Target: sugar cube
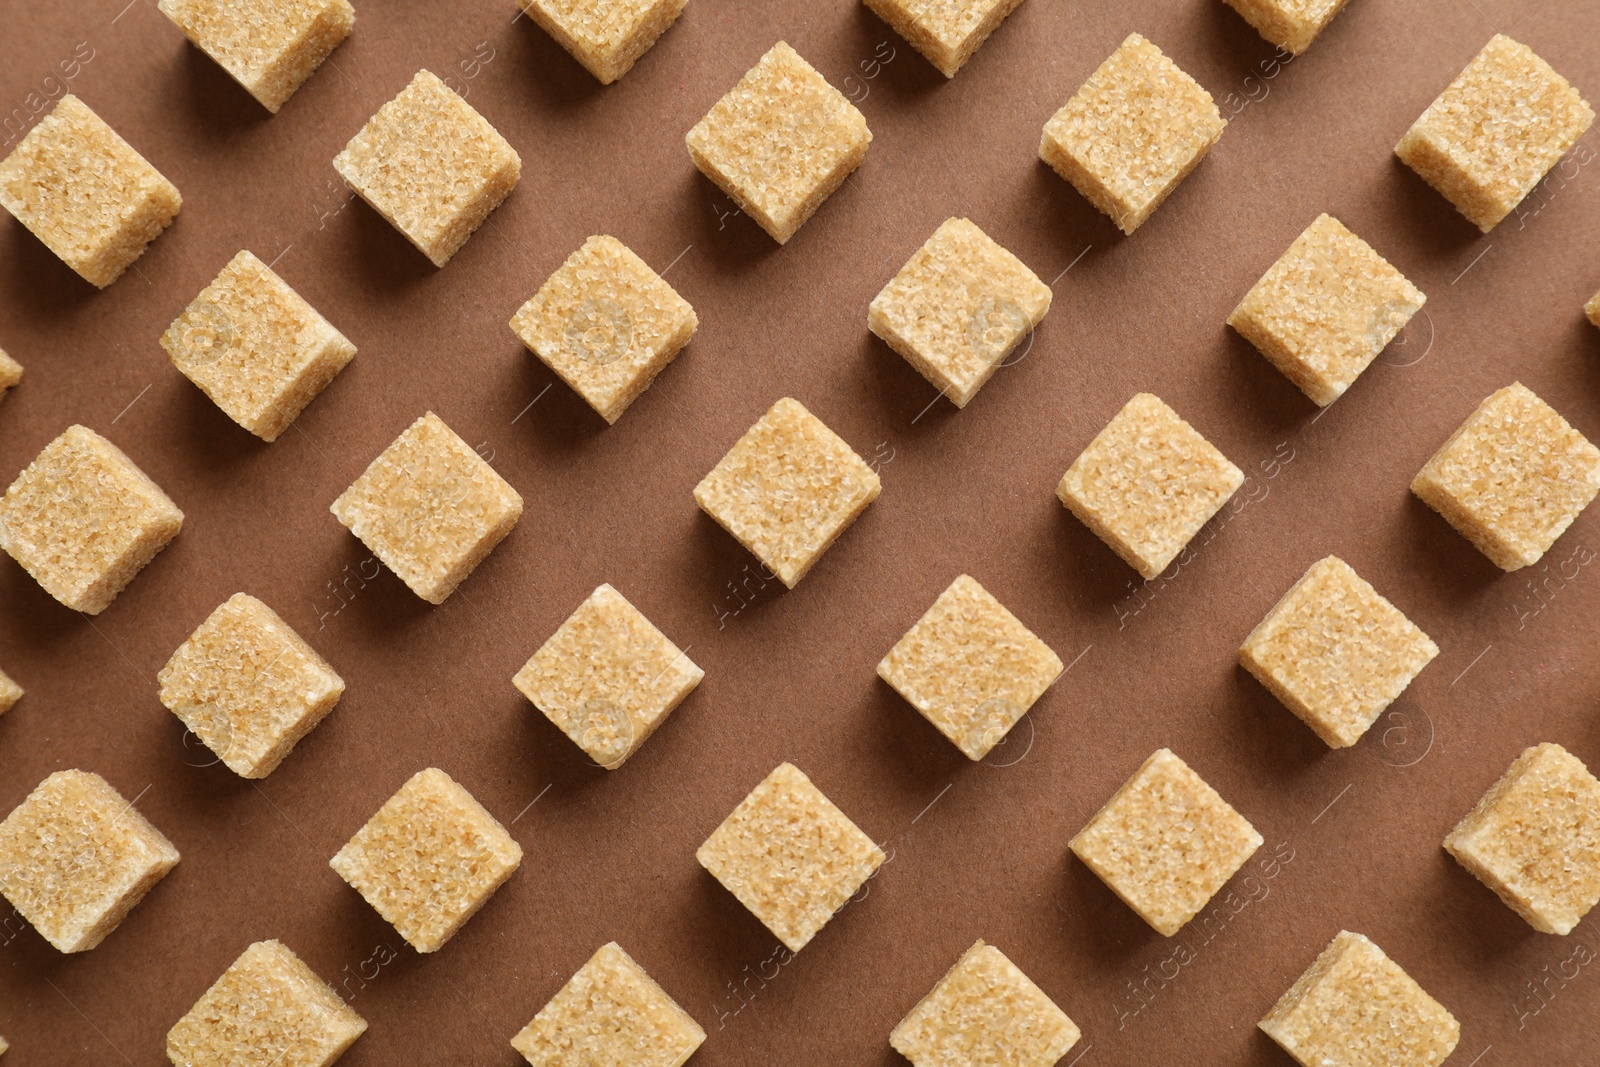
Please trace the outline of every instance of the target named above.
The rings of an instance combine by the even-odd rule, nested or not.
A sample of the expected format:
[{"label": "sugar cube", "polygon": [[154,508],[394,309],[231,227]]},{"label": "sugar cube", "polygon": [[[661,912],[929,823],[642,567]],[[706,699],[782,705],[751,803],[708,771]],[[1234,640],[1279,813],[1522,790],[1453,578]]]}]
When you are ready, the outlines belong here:
[{"label": "sugar cube", "polygon": [[7,354],[4,350],[0,348],[0,399],[3,399],[9,389],[17,385],[23,377],[23,367]]},{"label": "sugar cube", "polygon": [[610,84],[621,78],[676,20],[685,6],[685,0],[519,0],[522,10],[603,84]]},{"label": "sugar cube", "polygon": [[24,694],[23,689],[1,669],[0,672],[0,716],[10,710],[21,698]]},{"label": "sugar cube", "polygon": [[[1600,327],[1600,292],[1598,292],[1588,302],[1585,306],[1586,315],[1595,326]],[[19,366],[15,372],[15,377],[20,378],[21,370]]]},{"label": "sugar cube", "polygon": [[944,75],[951,79],[984,42],[1020,4],[1022,0],[973,0],[955,5],[945,0],[865,0],[866,6],[886,22]]},{"label": "sugar cube", "polygon": [[158,9],[177,25],[194,44],[208,54],[269,111],[274,113],[306,81],[351,31],[356,13],[348,0],[159,0]]},{"label": "sugar cube", "polygon": [[1301,55],[1344,7],[1348,0],[1226,0],[1265,40],[1296,56]]},{"label": "sugar cube", "polygon": [[3,1037],[0,1037],[0,1054],[4,1054],[9,1049],[9,1045]]}]

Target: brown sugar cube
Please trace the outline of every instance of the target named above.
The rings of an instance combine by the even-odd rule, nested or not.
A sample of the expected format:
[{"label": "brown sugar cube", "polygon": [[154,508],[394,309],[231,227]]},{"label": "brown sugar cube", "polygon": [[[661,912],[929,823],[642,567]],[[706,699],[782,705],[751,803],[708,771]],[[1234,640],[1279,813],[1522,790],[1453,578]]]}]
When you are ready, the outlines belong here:
[{"label": "brown sugar cube", "polygon": [[187,37],[220,65],[270,112],[276,113],[286,100],[306,81],[350,32],[356,15],[348,0],[159,0],[158,9],[183,30]]},{"label": "brown sugar cube", "polygon": [[275,939],[251,944],[167,1034],[167,1054],[174,1067],[329,1067],[367,1030],[367,1023],[290,949]]},{"label": "brown sugar cube", "polygon": [[1023,263],[966,218],[947,219],[869,304],[868,328],[904,358],[959,408],[966,405],[1010,352],[1038,325],[1051,305],[1051,290]]},{"label": "brown sugar cube", "polygon": [[67,93],[0,164],[0,203],[69,267],[100,289],[115,281],[175,218],[182,203],[178,189],[77,97]]},{"label": "brown sugar cube", "polygon": [[1425,465],[1413,481],[1411,490],[1504,571],[1513,571],[1536,563],[1600,491],[1600,451],[1555,411],[1519,382],[1489,396]]},{"label": "brown sugar cube", "polygon": [[419,952],[432,953],[449,941],[521,864],[522,850],[499,823],[468,792],[443,771],[431,767],[414,775],[330,860],[330,866]]},{"label": "brown sugar cube", "polygon": [[1571,932],[1586,913],[1600,902],[1600,783],[1578,758],[1557,744],[1547,743],[1527,748],[1443,842],[1447,851],[1538,931],[1565,935]]},{"label": "brown sugar cube", "polygon": [[774,404],[695,487],[694,497],[701,509],[755,554],[786,587],[793,588],[841,533],[849,527],[882,490],[878,473],[798,401],[785,397]]},{"label": "brown sugar cube", "polygon": [[526,1027],[510,1040],[512,1045],[534,1067],[583,1067],[605,1064],[625,1064],[629,1067],[681,1067],[705,1039],[705,1031],[614,941],[601,947],[541,1010]]},{"label": "brown sugar cube", "polygon": [[1257,1025],[1304,1067],[1397,1067],[1435,1067],[1453,1053],[1461,1031],[1456,1019],[1367,937],[1343,930]]},{"label": "brown sugar cube", "polygon": [[329,510],[415,593],[432,604],[441,604],[517,524],[523,505],[521,496],[431,410],[406,429],[331,506]]},{"label": "brown sugar cube", "polygon": [[687,133],[686,141],[695,165],[779,243],[785,243],[860,164],[872,138],[862,113],[785,42],[780,41]]},{"label": "brown sugar cube", "polygon": [[2,670],[0,670],[0,716],[9,710],[24,696],[24,690]]},{"label": "brown sugar cube", "polygon": [[1058,486],[1057,495],[1064,505],[1145,579],[1159,576],[1245,481],[1241,471],[1160,399],[1143,392],[1132,398],[1070,466]]},{"label": "brown sugar cube", "polygon": [[0,545],[49,593],[67,607],[93,615],[102,612],[138,572],[162,550],[181,529],[184,514],[122,451],[92,430],[75,424],[46,446],[0,498]]},{"label": "brown sugar cube", "polygon": [[246,250],[238,253],[167,329],[160,341],[175,366],[239,425],[271,443],[354,357],[357,348],[255,255]]},{"label": "brown sugar cube", "polygon": [[178,850],[105,780],[90,772],[71,770],[50,774],[0,825],[0,893],[47,940],[64,954],[93,950],[179,861]]},{"label": "brown sugar cube", "polygon": [[1575,88],[1529,48],[1498,33],[1406,132],[1395,148],[1396,155],[1453,204],[1459,212],[1486,233],[1513,211],[1592,124],[1595,114]]},{"label": "brown sugar cube", "polygon": [[1348,0],[1226,0],[1265,40],[1296,56],[1304,53],[1315,39],[1344,7]]},{"label": "brown sugar cube", "polygon": [[4,350],[0,348],[0,399],[3,399],[7,392],[21,381],[24,372],[23,367],[7,354]]},{"label": "brown sugar cube", "polygon": [[252,780],[266,777],[333,708],[344,692],[344,681],[277,613],[256,598],[239,592],[217,608],[178,648],[158,675],[160,701],[234,772]]},{"label": "brown sugar cube", "polygon": [[[1600,328],[1600,291],[1585,305],[1586,315],[1593,324]],[[15,377],[20,379],[21,367],[16,367]]]},{"label": "brown sugar cube", "polygon": [[695,858],[791,951],[799,952],[885,861],[885,853],[792,764],[782,763],[748,795],[698,849]]},{"label": "brown sugar cube", "polygon": [[699,324],[692,306],[624,244],[611,236],[592,236],[557,270],[509,322],[514,334],[611,425],[688,343]]},{"label": "brown sugar cube", "polygon": [[686,0],[519,0],[521,7],[535,22],[603,84],[610,84],[621,78],[676,20],[683,10]]},{"label": "brown sugar cube", "polygon": [[1440,650],[1434,642],[1340,558],[1331,555],[1313,564],[1247,637],[1240,650],[1239,662],[1331,748],[1352,746]]},{"label": "brown sugar cube", "polygon": [[1135,32],[1097,69],[1070,100],[1045,124],[1039,156],[1127,234],[1132,234],[1194,168],[1218,140],[1226,124],[1209,93],[1173,63],[1159,48]]},{"label": "brown sugar cube", "polygon": [[1427,298],[1365,242],[1329,215],[1321,214],[1247,293],[1227,321],[1320,407],[1336,401],[1422,306]]},{"label": "brown sugar cube", "polygon": [[984,42],[1020,4],[1022,0],[972,0],[954,5],[946,0],[865,0],[866,6],[881,18],[948,78],[952,78]]},{"label": "brown sugar cube", "polygon": [[382,106],[332,162],[349,187],[441,268],[513,190],[520,176],[520,158],[507,141],[479,113],[431,72],[421,69],[398,95]]}]

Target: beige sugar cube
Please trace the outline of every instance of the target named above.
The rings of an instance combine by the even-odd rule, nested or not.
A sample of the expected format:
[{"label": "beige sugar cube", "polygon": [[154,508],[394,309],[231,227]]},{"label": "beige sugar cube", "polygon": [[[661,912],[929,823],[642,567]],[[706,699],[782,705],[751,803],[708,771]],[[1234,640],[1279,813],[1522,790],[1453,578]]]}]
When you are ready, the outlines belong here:
[{"label": "beige sugar cube", "polygon": [[1247,637],[1240,650],[1239,662],[1332,748],[1353,746],[1440,650],[1434,642],[1340,558],[1331,555],[1313,564]]},{"label": "beige sugar cube", "polygon": [[1559,745],[1547,743],[1527,748],[1445,839],[1444,848],[1534,928],[1547,933],[1568,934],[1600,900],[1600,783],[1583,762]]},{"label": "beige sugar cube", "polygon": [[969,0],[963,3],[953,3],[948,0],[864,0],[866,6],[881,18],[948,78],[952,78],[984,42],[1020,4],[1022,0]]},{"label": "beige sugar cube", "polygon": [[603,84],[610,84],[621,78],[676,20],[683,10],[686,0],[519,0],[521,7],[535,22]]},{"label": "beige sugar cube", "polygon": [[47,941],[66,954],[94,949],[180,860],[178,850],[105,780],[89,771],[69,770],[50,774],[0,825],[0,892]]},{"label": "beige sugar cube", "polygon": [[[1593,324],[1600,328],[1600,291],[1585,305],[1586,315]],[[15,378],[20,378],[21,368],[17,367],[15,373]]]},{"label": "beige sugar cube", "polygon": [[791,764],[783,762],[746,797],[698,849],[695,858],[791,951],[800,951],[885,861],[885,853],[816,787],[806,775]]},{"label": "beige sugar cube", "polygon": [[250,779],[265,778],[334,707],[344,692],[344,680],[275,611],[254,597],[238,592],[221,605],[181,644],[158,674],[159,700],[235,773]]},{"label": "beige sugar cube", "polygon": [[290,949],[275,939],[251,944],[167,1033],[167,1056],[176,1067],[329,1067],[367,1030],[367,1023]]},{"label": "beige sugar cube", "polygon": [[117,447],[93,431],[75,424],[46,446],[0,498],[0,545],[49,593],[67,607],[93,615],[102,612],[120,592],[180,531],[184,515],[165,493]]},{"label": "beige sugar cube", "polygon": [[1396,155],[1453,204],[1459,212],[1486,233],[1514,210],[1593,123],[1595,113],[1574,87],[1528,47],[1497,33],[1407,131],[1395,148]]},{"label": "beige sugar cube", "polygon": [[868,328],[904,358],[959,408],[965,406],[1017,345],[1036,327],[1050,307],[1052,292],[1028,267],[965,217],[946,220],[869,304]]},{"label": "beige sugar cube", "polygon": [[591,236],[509,320],[513,333],[611,425],[688,343],[699,324],[692,306],[622,242],[610,236]]},{"label": "beige sugar cube", "polygon": [[175,366],[238,424],[267,441],[274,441],[355,355],[356,347],[250,251],[240,251],[169,327],[160,340]]},{"label": "beige sugar cube", "polygon": [[627,1065],[631,1067],[681,1067],[705,1039],[705,1031],[616,942],[603,945],[510,1043],[533,1067],[586,1067],[605,1064]]},{"label": "beige sugar cube", "polygon": [[1365,936],[1343,930],[1257,1025],[1304,1067],[1397,1067],[1436,1067],[1451,1054],[1459,1041],[1460,1027],[1453,1015],[1423,990],[1405,971]]},{"label": "beige sugar cube", "polygon": [[697,168],[733,200],[779,243],[784,244],[861,163],[872,137],[862,113],[786,43],[780,40],[686,135],[687,146]]},{"label": "beige sugar cube", "polygon": [[1157,578],[1244,482],[1243,473],[1172,409],[1152,394],[1142,393],[1133,397],[1068,468],[1056,491],[1063,504],[1145,579]]},{"label": "beige sugar cube", "polygon": [[1331,216],[1323,213],[1307,228],[1246,295],[1226,321],[1320,407],[1328,405],[1340,396],[1425,303],[1425,296],[1375,250]]},{"label": "beige sugar cube", "polygon": [[21,381],[24,372],[23,367],[7,354],[4,350],[0,348],[0,399],[3,399],[7,392]]},{"label": "beige sugar cube", "polygon": [[101,289],[115,281],[175,218],[183,202],[177,188],[76,96],[67,93],[0,164],[0,203],[70,268]]},{"label": "beige sugar cube", "polygon": [[693,494],[700,508],[756,555],[786,587],[793,588],[841,533],[849,527],[882,490],[878,473],[796,399],[780,398],[697,485]]},{"label": "beige sugar cube", "polygon": [[0,1037],[0,1054],[4,1054],[9,1049],[9,1045],[3,1037]]},{"label": "beige sugar cube", "polygon": [[330,511],[416,594],[432,604],[441,604],[515,526],[524,505],[521,496],[431,410],[405,430],[330,507]]},{"label": "beige sugar cube", "polygon": [[441,268],[513,190],[520,176],[520,157],[495,128],[433,73],[424,69],[396,96],[380,108],[332,162],[349,187]]},{"label": "beige sugar cube", "polygon": [[160,0],[158,8],[270,112],[276,113],[286,100],[309,78],[352,29],[355,13],[348,0]]},{"label": "beige sugar cube", "polygon": [[1199,163],[1227,126],[1209,93],[1146,39],[1135,32],[1095,71],[1077,92],[1044,126],[1039,156],[1127,234],[1132,234]]},{"label": "beige sugar cube", "polygon": [[1344,7],[1348,0],[1226,0],[1265,40],[1296,56],[1305,52],[1315,39]]},{"label": "beige sugar cube", "polygon": [[415,774],[330,860],[330,866],[419,952],[432,953],[449,941],[519,867],[523,851],[500,823],[444,771],[431,767]]},{"label": "beige sugar cube", "polygon": [[1536,563],[1600,491],[1600,450],[1520,381],[1489,396],[1440,448],[1412,481],[1412,491],[1503,570],[1512,571]]},{"label": "beige sugar cube", "polygon": [[24,696],[24,690],[2,670],[0,670],[0,716],[10,710]]}]

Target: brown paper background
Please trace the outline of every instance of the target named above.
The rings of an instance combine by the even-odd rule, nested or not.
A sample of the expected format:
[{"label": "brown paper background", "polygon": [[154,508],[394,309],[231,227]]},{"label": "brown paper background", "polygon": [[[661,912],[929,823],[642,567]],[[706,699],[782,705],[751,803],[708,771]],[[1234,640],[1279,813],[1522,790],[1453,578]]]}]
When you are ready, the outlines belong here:
[{"label": "brown paper background", "polygon": [[[1275,70],[1270,46],[1216,0],[1027,1],[950,83],[855,2],[699,0],[619,84],[603,88],[508,3],[361,0],[353,37],[271,118],[144,0],[35,5],[0,6],[0,104],[18,108],[86,41],[74,90],[181,188],[183,214],[121,281],[97,293],[10,219],[0,219],[0,341],[28,370],[0,411],[0,478],[8,480],[66,425],[82,421],[123,447],[187,512],[185,531],[99,618],[70,613],[0,559],[0,660],[28,694],[0,723],[0,811],[61,767],[102,773],[180,847],[184,861],[98,950],[65,957],[13,921],[0,943],[0,1024],[14,1065],[163,1063],[163,1034],[251,940],[279,937],[346,993],[371,1026],[345,1063],[519,1063],[507,1041],[602,942],[618,939],[710,1032],[696,1065],[893,1064],[887,1033],[976,937],[996,943],[1084,1028],[1080,1064],[1287,1064],[1254,1024],[1339,928],[1368,933],[1462,1021],[1456,1064],[1595,1065],[1600,995],[1598,920],[1565,939],[1535,933],[1443,853],[1441,838],[1525,745],[1556,740],[1600,768],[1596,667],[1600,509],[1583,515],[1537,569],[1503,575],[1406,490],[1412,474],[1486,394],[1518,378],[1600,440],[1600,336],[1580,310],[1600,282],[1600,164],[1593,130],[1530,210],[1483,237],[1391,155],[1391,145],[1498,27],[1529,44],[1593,98],[1600,94],[1600,7],[1577,0],[1355,0],[1305,56]],[[1357,747],[1333,752],[1235,665],[1237,644],[1308,564],[1338,552],[1438,641],[1443,653]],[[1041,124],[1130,30],[1144,32],[1211,91],[1233,121],[1211,155],[1137,235],[1126,239],[1035,158]],[[862,168],[780,249],[695,171],[681,142],[686,129],[779,37],[858,98],[876,137]],[[193,625],[239,589],[269,602],[337,667],[350,687],[338,708],[270,778],[254,785],[215,765],[157,702],[154,675]],[[1267,837],[1228,921],[1161,939],[1068,854],[1066,841],[1154,748],[1172,746]],[[327,505],[408,422],[430,408],[482,451],[527,500],[520,526],[444,606],[430,608],[392,577],[352,579],[367,554]],[[1317,213],[1328,210],[1369,240],[1428,294],[1427,310],[1334,408],[1319,411],[1223,323],[1237,299]],[[339,185],[329,160],[420,66],[448,75],[523,156],[521,186],[441,271]],[[1184,568],[1135,592],[1134,575],[1055,501],[1060,472],[1137,390],[1159,393],[1254,478]],[[241,246],[258,254],[360,346],[357,359],[270,447],[236,427],[171,367],[157,342],[164,327]],[[967,214],[1054,285],[1055,303],[1031,347],[959,413],[865,328],[866,303],[940,220]],[[793,394],[882,469],[885,491],[794,592],[759,583],[753,559],[693,506],[691,487],[771,401]],[[506,823],[527,853],[522,869],[442,952],[420,957],[326,866],[329,857],[410,774],[440,765]],[[612,429],[520,346],[505,321],[584,237],[621,237],[695,304],[702,324],[692,344]],[[894,858],[807,949],[780,967],[774,939],[694,862],[694,849],[749,788],[782,759],[796,762]],[[613,582],[706,670],[706,680],[625,768],[594,768],[509,685],[523,661],[600,581]],[[970,571],[1074,666],[983,766],[973,766],[873,674],[877,660],[956,574]]]}]

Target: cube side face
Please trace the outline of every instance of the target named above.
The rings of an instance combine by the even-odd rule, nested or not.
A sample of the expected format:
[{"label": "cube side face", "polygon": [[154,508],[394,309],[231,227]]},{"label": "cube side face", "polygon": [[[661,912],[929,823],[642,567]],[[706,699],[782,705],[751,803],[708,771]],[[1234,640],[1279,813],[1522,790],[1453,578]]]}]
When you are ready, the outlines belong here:
[{"label": "cube side face", "polygon": [[[7,391],[17,385],[22,379],[24,372],[23,367],[2,349],[0,349],[0,399],[3,399]],[[1600,298],[1597,298],[1597,306],[1600,306]]]},{"label": "cube side face", "polygon": [[685,5],[685,0],[625,0],[619,3],[606,3],[599,0],[520,0],[523,10],[582,65],[603,84],[610,84],[622,77],[677,19]]},{"label": "cube side face", "polygon": [[268,110],[275,113],[351,31],[355,12],[346,0],[160,0],[159,9]]},{"label": "cube side face", "polygon": [[[1600,327],[1600,292],[1597,292],[1593,298],[1591,298],[1585,306],[1585,311],[1588,318],[1596,327]],[[18,367],[16,377],[20,380],[20,369]]]},{"label": "cube side face", "polygon": [[940,0],[865,0],[866,6],[886,22],[947,78],[953,78],[989,36],[1020,4],[1022,0],[983,0],[959,5]]},{"label": "cube side face", "polygon": [[1226,0],[1265,40],[1297,56],[1304,53],[1322,31],[1344,7],[1347,0]]},{"label": "cube side face", "polygon": [[0,670],[0,715],[4,714],[17,704],[24,694],[23,688],[19,685],[2,670]]}]

